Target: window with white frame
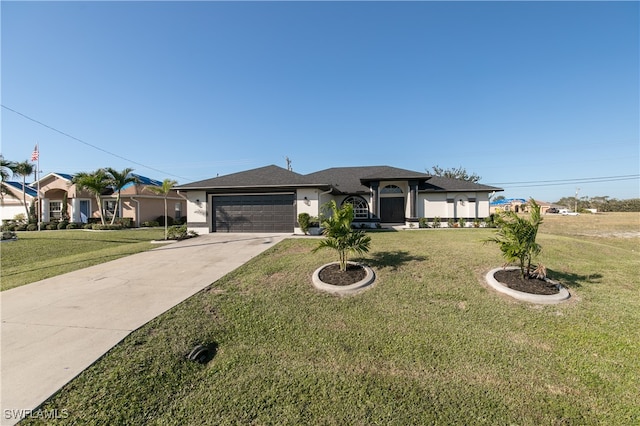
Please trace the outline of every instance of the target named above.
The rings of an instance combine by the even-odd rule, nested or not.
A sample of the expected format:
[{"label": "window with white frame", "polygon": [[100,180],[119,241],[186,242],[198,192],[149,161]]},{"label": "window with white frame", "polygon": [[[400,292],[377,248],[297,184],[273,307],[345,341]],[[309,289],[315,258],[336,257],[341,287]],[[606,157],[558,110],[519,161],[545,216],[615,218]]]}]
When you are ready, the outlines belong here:
[{"label": "window with white frame", "polygon": [[359,219],[369,219],[369,211],[368,204],[363,198],[355,196],[350,196],[345,199],[341,204],[352,204],[354,211],[354,219],[358,220]]},{"label": "window with white frame", "polygon": [[174,217],[177,221],[178,220],[182,218],[181,209],[182,203],[178,202],[176,203],[175,204],[175,213]]},{"label": "window with white frame", "polygon": [[104,203],[104,208],[106,216],[107,217],[111,218],[115,215],[117,215],[116,202],[115,200],[106,200]]},{"label": "window with white frame", "polygon": [[51,219],[60,219],[62,214],[62,201],[57,200],[55,201],[50,201],[49,204],[49,215]]}]

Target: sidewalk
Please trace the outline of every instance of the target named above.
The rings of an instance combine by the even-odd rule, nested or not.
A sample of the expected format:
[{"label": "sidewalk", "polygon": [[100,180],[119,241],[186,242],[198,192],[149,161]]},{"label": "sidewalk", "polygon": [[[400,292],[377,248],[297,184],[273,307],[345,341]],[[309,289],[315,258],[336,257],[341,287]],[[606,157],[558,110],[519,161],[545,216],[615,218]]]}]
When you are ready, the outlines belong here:
[{"label": "sidewalk", "polygon": [[288,234],[207,234],[196,238],[164,245],[156,249],[9,290],[0,293],[1,320],[0,339],[0,401],[2,425],[12,425],[37,407],[134,330],[186,299],[288,236]]}]

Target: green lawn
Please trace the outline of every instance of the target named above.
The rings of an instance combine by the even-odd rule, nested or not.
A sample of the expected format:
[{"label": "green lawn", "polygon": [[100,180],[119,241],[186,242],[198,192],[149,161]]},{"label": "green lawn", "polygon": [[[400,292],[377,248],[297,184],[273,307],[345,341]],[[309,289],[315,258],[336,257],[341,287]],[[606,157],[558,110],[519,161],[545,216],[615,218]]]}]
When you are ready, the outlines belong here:
[{"label": "green lawn", "polygon": [[[482,278],[486,271],[503,263],[498,248],[481,242],[493,232],[487,229],[451,229],[372,233],[372,250],[364,259],[378,273],[375,286],[356,296],[336,297],[313,289],[310,276],[319,265],[336,259],[331,251],[310,252],[316,243],[313,239],[287,239],[135,332],[43,405],[44,410],[65,410],[70,416],[59,423],[104,424],[402,424],[630,425],[640,423],[640,325],[639,239],[581,236],[578,222],[556,222],[556,217],[544,225],[538,241],[543,245],[541,260],[551,272],[569,286],[573,296],[569,302],[552,306],[539,306],[518,302],[487,289]],[[200,342],[218,350],[212,360],[203,365],[184,360],[190,349]],[[638,232],[634,215],[626,228]]]},{"label": "green lawn", "polygon": [[155,239],[164,239],[164,229],[144,229],[113,231],[68,230],[29,232],[18,232],[18,241],[0,243],[1,278],[0,282],[1,290],[5,290],[68,272],[151,249],[158,246],[150,243]]}]

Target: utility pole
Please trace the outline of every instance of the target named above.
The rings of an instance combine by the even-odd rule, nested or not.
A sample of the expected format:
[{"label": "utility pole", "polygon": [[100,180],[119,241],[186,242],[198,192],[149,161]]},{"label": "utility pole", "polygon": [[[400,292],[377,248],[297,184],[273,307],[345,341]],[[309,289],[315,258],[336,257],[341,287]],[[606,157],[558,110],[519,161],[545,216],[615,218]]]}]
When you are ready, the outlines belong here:
[{"label": "utility pole", "polygon": [[575,197],[574,212],[578,213],[577,212],[578,195],[580,188],[576,187]]},{"label": "utility pole", "polygon": [[287,165],[287,169],[288,171],[292,171],[292,163],[289,157],[287,156],[285,156],[285,158]]}]

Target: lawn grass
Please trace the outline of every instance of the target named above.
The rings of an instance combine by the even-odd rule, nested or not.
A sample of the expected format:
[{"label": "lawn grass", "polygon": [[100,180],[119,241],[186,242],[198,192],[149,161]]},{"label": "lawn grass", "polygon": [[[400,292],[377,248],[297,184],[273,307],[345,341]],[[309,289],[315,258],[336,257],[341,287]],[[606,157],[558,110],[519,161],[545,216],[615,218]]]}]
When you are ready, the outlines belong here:
[{"label": "lawn grass", "polygon": [[0,266],[1,270],[0,289],[5,290],[90,266],[158,247],[150,242],[155,239],[162,239],[164,235],[163,229],[156,229],[145,229],[110,231],[68,230],[31,232],[18,232],[18,240],[11,242],[3,242],[0,246]]},{"label": "lawn grass", "polygon": [[[555,225],[548,220],[538,239],[544,248],[540,260],[569,287],[573,297],[566,303],[544,307],[516,301],[487,289],[482,278],[486,271],[503,263],[498,247],[481,242],[493,232],[488,229],[446,229],[372,233],[372,251],[363,259],[378,273],[375,286],[355,296],[339,297],[314,290],[310,277],[315,268],[336,258],[330,251],[310,252],[317,242],[312,239],[287,239],[136,331],[44,404],[42,409],[65,411],[70,415],[60,423],[105,424],[402,424],[630,425],[640,423],[639,387],[640,379],[640,296],[638,239],[581,236],[561,222],[562,233],[549,233]],[[193,346],[202,343],[216,349],[215,356],[204,366],[184,359]]]}]

